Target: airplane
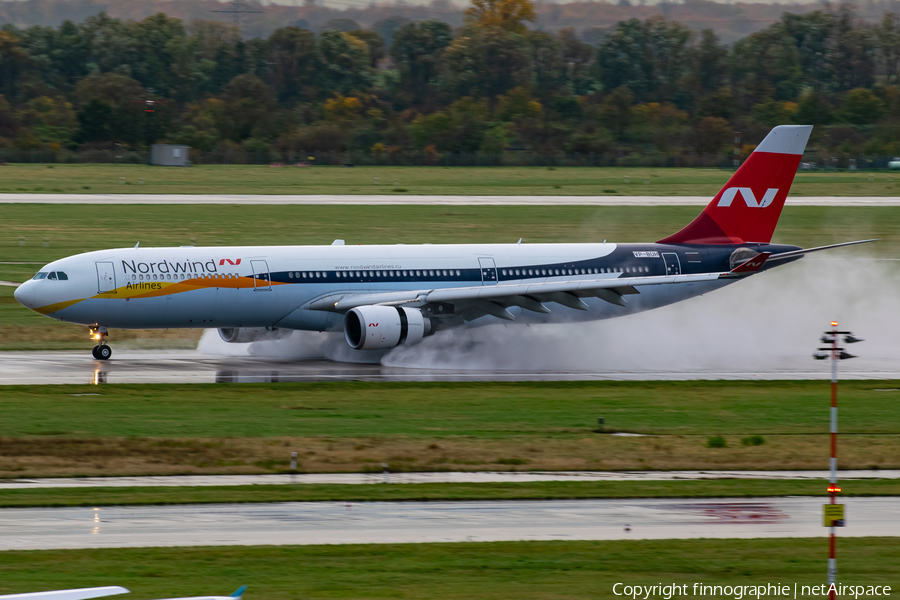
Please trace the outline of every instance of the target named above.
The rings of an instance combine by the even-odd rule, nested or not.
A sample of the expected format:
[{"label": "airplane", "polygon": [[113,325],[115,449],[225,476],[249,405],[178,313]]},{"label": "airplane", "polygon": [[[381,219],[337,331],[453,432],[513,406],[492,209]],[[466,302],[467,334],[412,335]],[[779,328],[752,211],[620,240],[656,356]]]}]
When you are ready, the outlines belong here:
[{"label": "airplane", "polygon": [[85,588],[26,593],[5,595],[0,595],[0,600],[86,600],[119,594],[130,593],[128,589],[118,586],[105,586],[103,587]]},{"label": "airplane", "polygon": [[[128,589],[118,586],[101,587],[46,591],[7,595],[0,595],[0,600],[86,600],[108,596],[129,593]],[[230,596],[206,596],[166,599],[169,600],[241,600],[248,586],[242,586]]]},{"label": "airplane", "polygon": [[810,248],[770,243],[813,126],[784,124],[771,130],[698,217],[678,232],[654,243],[503,244],[421,245],[345,245],[341,239],[328,246],[295,246],[124,248],[87,252],[49,263],[14,292],[18,303],[54,319],[89,326],[95,359],[106,360],[113,354],[107,340],[109,328],[216,328],[225,342],[238,343],[283,338],[295,330],[343,332],[347,344],[355,350],[380,350],[416,343],[442,329],[489,322],[547,323],[605,319],[657,308],[710,292],[817,251],[873,241],[863,240]]}]

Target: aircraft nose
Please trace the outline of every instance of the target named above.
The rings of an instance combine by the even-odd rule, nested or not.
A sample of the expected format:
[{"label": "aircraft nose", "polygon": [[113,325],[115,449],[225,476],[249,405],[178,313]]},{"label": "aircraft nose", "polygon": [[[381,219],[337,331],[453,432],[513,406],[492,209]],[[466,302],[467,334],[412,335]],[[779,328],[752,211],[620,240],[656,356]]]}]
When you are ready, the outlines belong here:
[{"label": "aircraft nose", "polygon": [[17,287],[14,292],[14,296],[17,301],[25,307],[30,309],[34,307],[34,287],[31,281],[26,281]]}]

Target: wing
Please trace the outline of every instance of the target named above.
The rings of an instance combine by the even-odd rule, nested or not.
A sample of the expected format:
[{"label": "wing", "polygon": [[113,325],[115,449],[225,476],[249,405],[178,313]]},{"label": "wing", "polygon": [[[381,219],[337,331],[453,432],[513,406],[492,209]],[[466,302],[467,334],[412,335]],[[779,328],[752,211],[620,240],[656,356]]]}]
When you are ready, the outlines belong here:
[{"label": "wing", "polygon": [[468,320],[487,314],[508,320],[515,319],[506,309],[511,306],[518,306],[531,311],[549,313],[544,303],[554,302],[574,309],[589,310],[582,298],[595,297],[619,306],[627,306],[626,296],[640,293],[638,288],[645,286],[678,285],[746,276],[758,270],[769,256],[759,255],[728,272],[663,276],[591,278],[582,278],[560,281],[533,283],[520,283],[376,293],[341,293],[325,296],[310,303],[308,309],[344,313],[356,307],[371,305],[410,305],[414,306],[439,305],[449,310],[443,314],[457,315],[461,314]]},{"label": "wing", "polygon": [[86,588],[41,592],[6,595],[0,595],[0,600],[84,600],[119,594],[130,593],[128,589],[118,586],[107,586],[105,587]]}]

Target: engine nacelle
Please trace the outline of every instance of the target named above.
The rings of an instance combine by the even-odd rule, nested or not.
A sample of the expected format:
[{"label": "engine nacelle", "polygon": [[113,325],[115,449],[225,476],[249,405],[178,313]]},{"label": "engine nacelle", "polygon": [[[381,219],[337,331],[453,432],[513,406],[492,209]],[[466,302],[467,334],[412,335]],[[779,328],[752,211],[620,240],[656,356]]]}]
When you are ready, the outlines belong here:
[{"label": "engine nacelle", "polygon": [[252,328],[245,327],[241,328],[219,328],[218,332],[222,340],[228,343],[245,343],[283,339],[290,336],[293,331],[289,329],[267,328]]},{"label": "engine nacelle", "polygon": [[363,306],[352,309],[346,313],[344,320],[344,329],[345,339],[350,347],[359,350],[373,350],[393,348],[401,344],[415,344],[433,332],[431,320],[423,315],[421,311],[409,308],[390,306]]}]

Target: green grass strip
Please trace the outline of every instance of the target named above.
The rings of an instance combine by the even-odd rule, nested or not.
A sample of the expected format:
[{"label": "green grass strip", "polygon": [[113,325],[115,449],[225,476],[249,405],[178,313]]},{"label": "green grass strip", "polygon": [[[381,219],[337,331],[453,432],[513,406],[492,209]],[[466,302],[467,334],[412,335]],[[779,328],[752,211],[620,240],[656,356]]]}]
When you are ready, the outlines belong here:
[{"label": "green grass strip", "polygon": [[[290,436],[320,436],[332,439],[402,435],[423,440],[462,436],[488,440],[524,437],[596,438],[597,417],[604,417],[607,430],[662,435],[699,435],[702,446],[707,435],[762,435],[811,434],[828,436],[830,394],[827,381],[651,381],[619,382],[553,382],[349,382],[249,384],[156,384],[5,386],[0,401],[0,437],[19,437],[52,445],[55,438],[131,437],[186,438],[244,438]],[[862,380],[841,382],[841,433],[900,434],[896,411],[900,380]]]},{"label": "green grass strip", "polygon": [[[184,169],[177,169],[128,164],[11,164],[4,167],[0,193],[231,194],[321,194],[376,195],[475,195],[638,196],[714,195],[734,173],[729,169],[626,167],[587,168],[581,167],[395,167],[385,166],[347,168],[337,167],[285,168],[273,169],[266,165],[200,165]],[[800,173],[796,175],[791,195],[811,196],[900,196],[900,182],[891,173],[839,172]]]},{"label": "green grass strip", "polygon": [[[826,496],[826,480],[767,480],[724,479],[718,480],[551,482],[493,483],[358,484],[312,484],[188,487],[135,487],[67,488],[0,490],[0,507],[41,507],[236,503],[339,501],[524,500],[681,497],[681,498],[809,496]],[[874,480],[855,480],[842,483],[845,496],[900,496],[900,480]]]},{"label": "green grass strip", "polygon": [[[782,538],[774,539],[721,539],[621,541],[581,541],[244,547],[150,548],[50,551],[11,551],[0,553],[0,594],[119,584],[133,591],[125,600],[230,593],[240,585],[248,584],[247,600],[391,599],[446,600],[589,600],[615,597],[613,587],[617,582],[630,585],[687,584],[691,593],[695,582],[710,585],[790,585],[820,585],[826,582],[827,541],[823,538]],[[900,545],[895,538],[841,538],[838,543],[839,582],[856,585],[890,585],[894,596],[900,584]],[[703,598],[735,597],[706,594]]]}]

